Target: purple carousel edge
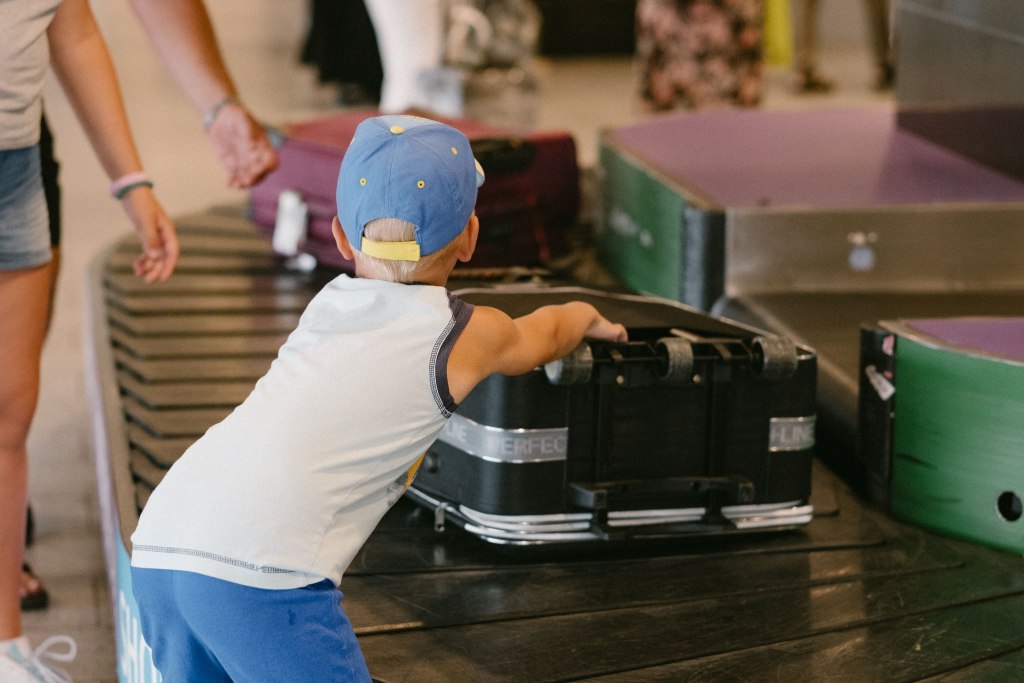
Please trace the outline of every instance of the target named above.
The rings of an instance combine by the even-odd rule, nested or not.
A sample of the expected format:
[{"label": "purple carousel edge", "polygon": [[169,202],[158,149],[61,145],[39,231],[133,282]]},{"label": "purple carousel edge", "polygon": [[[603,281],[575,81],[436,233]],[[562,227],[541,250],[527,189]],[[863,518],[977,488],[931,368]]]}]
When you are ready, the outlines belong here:
[{"label": "purple carousel edge", "polygon": [[957,346],[1014,359],[1024,362],[1024,317],[1012,318],[957,318],[904,320],[907,326],[931,337]]}]

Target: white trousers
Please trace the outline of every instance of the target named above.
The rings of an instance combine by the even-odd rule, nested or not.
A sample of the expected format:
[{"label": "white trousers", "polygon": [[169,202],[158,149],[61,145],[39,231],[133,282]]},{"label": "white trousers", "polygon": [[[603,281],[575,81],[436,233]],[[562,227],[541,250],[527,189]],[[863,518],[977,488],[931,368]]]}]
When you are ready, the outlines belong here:
[{"label": "white trousers", "polygon": [[397,113],[412,107],[429,107],[430,97],[420,78],[421,73],[441,66],[443,53],[445,0],[365,0],[369,14],[374,25],[382,60],[384,75],[380,108],[384,113]]}]

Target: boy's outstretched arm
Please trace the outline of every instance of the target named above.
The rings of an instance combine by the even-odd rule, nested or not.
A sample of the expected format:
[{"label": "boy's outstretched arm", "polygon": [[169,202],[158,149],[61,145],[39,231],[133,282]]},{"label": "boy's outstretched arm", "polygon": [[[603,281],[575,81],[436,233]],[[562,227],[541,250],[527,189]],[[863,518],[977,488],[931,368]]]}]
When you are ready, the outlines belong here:
[{"label": "boy's outstretched arm", "polygon": [[[50,46],[51,64],[108,176],[113,180],[143,169],[131,135],[113,65],[105,44],[86,0],[64,0],[55,14],[47,33]],[[157,279],[166,280],[172,272],[178,258],[178,245],[173,224],[148,187],[138,187],[125,194],[122,203],[143,243],[143,255],[136,261],[135,272],[150,282]]]},{"label": "boy's outstretched arm", "polygon": [[581,302],[572,302],[564,305],[542,307],[529,315],[514,319],[494,308],[477,306],[469,323],[452,350],[448,365],[449,390],[455,402],[461,402],[478,383],[491,374],[519,375],[567,355],[586,337],[614,341],[627,341],[627,333],[622,325],[612,323],[601,316],[592,305]]}]

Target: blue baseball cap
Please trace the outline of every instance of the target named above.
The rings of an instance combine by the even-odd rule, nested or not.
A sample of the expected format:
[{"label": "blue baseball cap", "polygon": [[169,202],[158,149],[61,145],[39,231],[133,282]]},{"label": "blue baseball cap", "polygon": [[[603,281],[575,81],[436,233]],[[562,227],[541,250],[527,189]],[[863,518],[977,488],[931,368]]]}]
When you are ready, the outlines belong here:
[{"label": "blue baseball cap", "polygon": [[[473,157],[469,141],[464,134],[448,125],[420,117],[404,115],[388,115],[367,119],[359,125],[344,157],[339,174],[336,196],[339,220],[352,247],[374,257],[415,261],[446,246],[462,232],[474,211],[478,187],[484,180],[483,170]],[[383,243],[364,239],[364,225],[379,218],[396,218],[416,226],[414,242]]]}]

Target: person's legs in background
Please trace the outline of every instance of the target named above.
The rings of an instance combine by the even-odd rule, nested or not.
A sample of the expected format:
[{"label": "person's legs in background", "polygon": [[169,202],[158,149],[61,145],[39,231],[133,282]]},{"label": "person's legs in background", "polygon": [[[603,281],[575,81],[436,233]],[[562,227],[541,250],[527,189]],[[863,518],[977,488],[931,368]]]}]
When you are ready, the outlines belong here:
[{"label": "person's legs in background", "polygon": [[876,89],[885,90],[892,87],[895,75],[893,50],[890,40],[890,0],[866,0],[867,9],[876,69]]},{"label": "person's legs in background", "polygon": [[398,113],[414,107],[430,107],[430,97],[421,74],[441,67],[444,36],[444,4],[439,0],[366,0],[366,6],[375,29],[384,71],[380,108],[384,113]]},{"label": "person's legs in background", "polygon": [[834,84],[830,80],[823,77],[818,71],[817,57],[818,39],[819,0],[799,0],[796,15],[797,30],[795,32],[797,40],[795,89],[799,92],[812,93],[822,93],[831,91]]},{"label": "person's legs in background", "polygon": [[321,82],[337,82],[339,86],[339,104],[346,106],[377,106],[380,100],[383,72],[376,34],[363,0],[312,0],[310,28],[302,53],[303,63],[316,65]]}]

